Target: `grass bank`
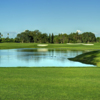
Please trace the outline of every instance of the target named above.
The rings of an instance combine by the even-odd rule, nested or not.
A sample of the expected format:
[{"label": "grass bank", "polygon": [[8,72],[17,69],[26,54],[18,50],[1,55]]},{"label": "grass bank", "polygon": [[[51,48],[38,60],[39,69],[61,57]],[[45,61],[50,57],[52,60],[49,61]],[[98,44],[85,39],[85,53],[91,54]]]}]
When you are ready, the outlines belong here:
[{"label": "grass bank", "polygon": [[74,50],[95,50],[100,49],[100,43],[94,43],[94,45],[80,45],[82,44],[78,45],[71,44],[73,45],[63,44],[48,44],[48,46],[38,46],[38,44],[36,43],[0,43],[0,49],[9,49],[22,48],[60,48]]},{"label": "grass bank", "polygon": [[100,100],[100,68],[42,68],[35,68],[31,67],[33,68],[0,68],[0,100]]},{"label": "grass bank", "polygon": [[96,50],[98,51],[93,51],[85,53],[84,53],[73,58],[69,58],[69,60],[82,62],[83,63],[97,65],[99,68],[100,66],[100,50]]}]

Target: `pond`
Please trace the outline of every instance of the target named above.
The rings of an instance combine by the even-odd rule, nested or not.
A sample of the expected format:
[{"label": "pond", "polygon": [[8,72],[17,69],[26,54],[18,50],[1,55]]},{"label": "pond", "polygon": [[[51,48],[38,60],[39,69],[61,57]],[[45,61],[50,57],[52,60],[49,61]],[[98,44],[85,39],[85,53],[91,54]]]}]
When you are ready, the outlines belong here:
[{"label": "pond", "polygon": [[95,67],[94,65],[79,63],[81,62],[71,61],[67,59],[73,57],[74,57],[83,53],[87,51],[71,51],[63,49],[54,49],[38,48],[21,48],[19,49],[8,49],[0,50],[0,67],[88,67],[86,66],[91,67],[89,66],[94,67]]}]

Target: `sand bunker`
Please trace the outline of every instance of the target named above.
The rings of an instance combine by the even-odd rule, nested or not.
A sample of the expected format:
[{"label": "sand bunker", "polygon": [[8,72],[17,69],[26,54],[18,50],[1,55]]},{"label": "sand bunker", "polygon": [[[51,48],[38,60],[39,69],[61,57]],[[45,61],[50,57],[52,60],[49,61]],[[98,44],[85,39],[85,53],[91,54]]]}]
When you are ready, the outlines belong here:
[{"label": "sand bunker", "polygon": [[48,44],[39,44],[36,46],[48,46]]},{"label": "sand bunker", "polygon": [[84,43],[66,43],[69,45],[82,45]]},{"label": "sand bunker", "polygon": [[66,43],[69,45],[93,45],[95,44],[90,44],[78,43]]},{"label": "sand bunker", "polygon": [[85,45],[95,45],[93,44],[82,44]]}]

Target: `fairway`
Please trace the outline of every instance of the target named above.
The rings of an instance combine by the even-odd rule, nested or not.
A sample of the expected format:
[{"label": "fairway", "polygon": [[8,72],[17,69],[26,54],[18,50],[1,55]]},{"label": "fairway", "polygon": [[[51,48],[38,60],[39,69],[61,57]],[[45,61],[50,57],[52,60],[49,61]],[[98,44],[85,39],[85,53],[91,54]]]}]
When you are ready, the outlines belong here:
[{"label": "fairway", "polygon": [[45,67],[39,68],[35,68],[31,67],[31,68],[26,67],[20,68],[22,67],[19,67],[15,68],[0,68],[0,100],[100,100],[100,68],[59,68],[49,67],[43,68]]},{"label": "fairway", "polygon": [[[31,43],[0,43],[0,49],[10,49],[23,48],[59,48],[73,50],[100,50],[100,43],[92,43],[95,45],[76,45],[74,44],[70,45],[66,43],[64,44],[45,44]],[[38,45],[42,45],[43,46],[38,46]]]}]

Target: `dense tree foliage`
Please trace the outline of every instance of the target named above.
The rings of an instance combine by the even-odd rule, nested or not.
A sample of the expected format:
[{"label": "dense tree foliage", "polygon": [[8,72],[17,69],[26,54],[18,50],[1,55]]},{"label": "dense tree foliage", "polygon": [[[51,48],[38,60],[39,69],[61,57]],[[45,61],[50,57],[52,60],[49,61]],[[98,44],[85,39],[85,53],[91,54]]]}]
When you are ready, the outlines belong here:
[{"label": "dense tree foliage", "polygon": [[1,32],[0,35],[0,43],[2,41],[1,38]]},{"label": "dense tree foliage", "polygon": [[96,40],[98,42],[100,42],[100,37],[97,37]]},{"label": "dense tree foliage", "polygon": [[27,30],[24,30],[26,31],[20,33],[19,35],[18,33],[15,39],[11,38],[9,38],[9,33],[7,33],[7,38],[2,38],[2,34],[0,32],[0,42],[16,42],[20,43],[18,42],[25,43],[31,43],[29,42],[34,43],[83,43],[96,42],[100,42],[100,37],[98,37],[96,38],[94,34],[95,33],[89,32],[85,32],[81,34],[77,33],[79,32],[74,32],[69,34],[63,33],[65,34],[59,33],[58,35],[54,35],[53,33],[51,34],[43,33],[38,30],[31,31]]},{"label": "dense tree foliage", "polygon": [[0,34],[0,39],[1,37],[1,32]]},{"label": "dense tree foliage", "polygon": [[96,39],[95,35],[91,32],[84,32],[82,35],[82,41],[87,43],[88,41],[88,43],[91,42],[95,42],[96,40]]}]

